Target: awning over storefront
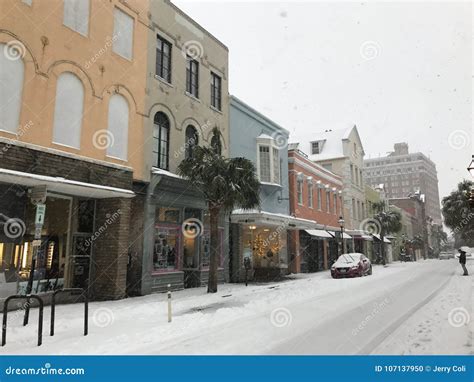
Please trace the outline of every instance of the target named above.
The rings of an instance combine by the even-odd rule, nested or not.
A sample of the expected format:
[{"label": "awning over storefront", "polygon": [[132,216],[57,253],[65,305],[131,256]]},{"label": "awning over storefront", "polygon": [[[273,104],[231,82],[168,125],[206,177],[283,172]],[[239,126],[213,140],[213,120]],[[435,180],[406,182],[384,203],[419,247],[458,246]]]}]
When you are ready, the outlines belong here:
[{"label": "awning over storefront", "polygon": [[135,196],[134,192],[130,190],[118,188],[71,180],[60,177],[55,177],[33,174],[0,168],[0,182],[15,184],[27,187],[46,186],[48,191],[69,195],[100,199],[107,198],[131,198]]},{"label": "awning over storefront", "polygon": [[[379,241],[381,241],[380,235],[378,234],[372,234],[372,236],[376,238]],[[392,242],[385,237],[384,238],[384,243],[390,243]]]},{"label": "awning over storefront", "polygon": [[352,230],[348,232],[351,235],[353,239],[360,239],[368,241],[373,241],[373,239],[371,235],[362,230]]},{"label": "awning over storefront", "polygon": [[[343,238],[346,239],[352,239],[352,237],[345,232],[343,234]],[[332,231],[327,231],[332,237],[336,237],[336,232]]]},{"label": "awning over storefront", "polygon": [[331,238],[334,237],[327,232],[328,231],[323,230],[319,230],[313,229],[315,230],[305,230],[309,235],[314,236],[320,238]]},{"label": "awning over storefront", "polygon": [[316,224],[316,221],[298,218],[288,215],[255,210],[234,210],[231,215],[231,222],[234,223],[246,224],[265,225],[279,225],[284,224],[289,229],[302,230],[315,228]]}]

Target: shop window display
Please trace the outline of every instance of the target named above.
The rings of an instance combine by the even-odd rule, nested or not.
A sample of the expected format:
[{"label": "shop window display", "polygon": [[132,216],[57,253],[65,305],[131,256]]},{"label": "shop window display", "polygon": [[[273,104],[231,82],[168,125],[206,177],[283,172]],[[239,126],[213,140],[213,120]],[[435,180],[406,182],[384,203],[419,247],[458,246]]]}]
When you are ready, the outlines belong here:
[{"label": "shop window display", "polygon": [[180,232],[179,228],[163,227],[157,226],[155,234],[155,239],[153,257],[154,270],[159,271],[164,271],[177,270],[179,267],[179,236]]},{"label": "shop window display", "polygon": [[280,231],[277,226],[276,228],[250,226],[245,228],[244,237],[244,244],[243,253],[252,253],[252,262],[254,268],[276,268],[286,264],[286,257],[287,235],[286,230]]}]

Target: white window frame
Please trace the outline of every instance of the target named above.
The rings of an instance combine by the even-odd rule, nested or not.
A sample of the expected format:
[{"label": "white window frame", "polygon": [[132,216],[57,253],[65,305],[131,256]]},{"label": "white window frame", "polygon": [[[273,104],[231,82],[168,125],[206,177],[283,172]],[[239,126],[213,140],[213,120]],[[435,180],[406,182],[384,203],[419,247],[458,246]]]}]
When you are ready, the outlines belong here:
[{"label": "white window frame", "polygon": [[322,186],[323,185],[319,184],[317,186],[317,194],[318,210],[321,211],[322,211]]},{"label": "white window frame", "polygon": [[[319,141],[314,141],[310,142],[310,151],[312,155],[317,155],[321,154],[324,144],[325,140],[317,140]],[[313,149],[313,145],[317,144],[317,154]]]},{"label": "white window frame", "polygon": [[326,213],[330,213],[330,203],[331,199],[330,194],[330,190],[327,186],[326,188]]},{"label": "white window frame", "polygon": [[[281,186],[281,167],[280,152],[280,148],[272,137],[257,137],[257,167],[258,177],[261,183],[269,183],[279,185]],[[265,180],[263,181],[261,176],[262,170],[260,159],[260,147],[268,147],[270,160],[269,163],[270,181]]]},{"label": "white window frame", "polygon": [[312,180],[309,180],[309,178],[307,183],[308,197],[308,206],[309,208],[313,208],[313,185]]},{"label": "white window frame", "polygon": [[[258,162],[258,174],[260,182],[263,182],[270,183],[272,179],[272,170],[271,151],[272,151],[270,146],[266,145],[258,145],[258,158],[257,156]],[[261,149],[266,149],[267,151],[266,152],[268,156],[268,169],[264,169],[269,171],[268,172],[268,179],[263,179],[262,173],[265,171],[262,171],[263,167],[262,161],[261,159],[262,153]]]},{"label": "white window frame", "polygon": [[303,205],[303,179],[301,176],[297,176],[297,201],[298,205]]}]

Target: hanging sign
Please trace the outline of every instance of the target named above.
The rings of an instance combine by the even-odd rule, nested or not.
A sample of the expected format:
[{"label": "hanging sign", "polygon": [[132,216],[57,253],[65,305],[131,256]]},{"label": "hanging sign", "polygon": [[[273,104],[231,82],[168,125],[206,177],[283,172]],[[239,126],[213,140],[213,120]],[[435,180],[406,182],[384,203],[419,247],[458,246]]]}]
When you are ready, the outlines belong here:
[{"label": "hanging sign", "polygon": [[35,226],[42,226],[44,223],[45,214],[46,206],[45,204],[37,204],[36,207]]}]

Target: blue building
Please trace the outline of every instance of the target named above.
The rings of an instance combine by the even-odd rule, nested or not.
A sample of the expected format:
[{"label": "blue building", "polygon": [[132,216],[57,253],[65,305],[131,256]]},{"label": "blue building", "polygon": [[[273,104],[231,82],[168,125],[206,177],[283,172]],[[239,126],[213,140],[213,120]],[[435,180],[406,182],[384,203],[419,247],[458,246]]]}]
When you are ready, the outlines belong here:
[{"label": "blue building", "polygon": [[296,254],[288,252],[288,233],[292,230],[313,228],[315,222],[290,216],[289,201],[288,162],[288,148],[289,132],[237,98],[231,95],[230,104],[230,157],[244,157],[252,161],[255,165],[261,185],[260,197],[261,205],[259,210],[234,210],[231,215],[230,271],[232,281],[242,281],[245,275],[244,264],[244,258],[250,258],[252,266],[250,277],[257,279],[273,279],[288,273],[288,266]]}]

